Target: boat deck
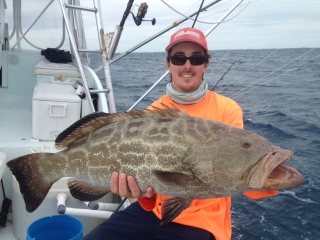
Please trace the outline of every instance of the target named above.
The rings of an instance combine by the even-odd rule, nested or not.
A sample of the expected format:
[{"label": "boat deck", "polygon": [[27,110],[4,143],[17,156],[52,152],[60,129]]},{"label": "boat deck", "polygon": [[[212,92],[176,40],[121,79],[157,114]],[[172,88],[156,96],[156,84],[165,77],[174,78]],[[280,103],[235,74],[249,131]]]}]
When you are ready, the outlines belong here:
[{"label": "boat deck", "polygon": [[1,239],[10,240],[16,240],[13,235],[12,230],[12,224],[10,223],[6,223],[8,224],[4,227],[1,226],[0,229],[0,233]]}]

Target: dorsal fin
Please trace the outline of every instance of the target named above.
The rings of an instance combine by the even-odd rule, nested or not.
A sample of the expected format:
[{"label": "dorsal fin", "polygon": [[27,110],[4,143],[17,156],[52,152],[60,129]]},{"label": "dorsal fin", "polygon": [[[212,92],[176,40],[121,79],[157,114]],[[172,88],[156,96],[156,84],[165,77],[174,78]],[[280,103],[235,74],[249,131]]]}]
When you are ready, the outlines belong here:
[{"label": "dorsal fin", "polygon": [[57,136],[55,141],[55,145],[56,149],[63,149],[68,147],[74,142],[91,132],[102,127],[112,123],[131,118],[141,118],[150,116],[154,117],[165,116],[176,116],[174,117],[190,116],[187,112],[181,109],[174,107],[171,108],[163,104],[163,109],[156,107],[152,106],[153,110],[148,109],[144,110],[138,110],[127,112],[116,113],[112,114],[101,112],[95,112],[88,115],[79,120],[70,126]]},{"label": "dorsal fin", "polygon": [[55,140],[55,148],[58,149],[63,149],[68,147],[74,142],[87,134],[95,129],[97,129],[105,125],[105,124],[102,119],[108,118],[108,116],[112,114],[110,114],[102,112],[94,112],[82,118],[74,123],[57,136]]}]

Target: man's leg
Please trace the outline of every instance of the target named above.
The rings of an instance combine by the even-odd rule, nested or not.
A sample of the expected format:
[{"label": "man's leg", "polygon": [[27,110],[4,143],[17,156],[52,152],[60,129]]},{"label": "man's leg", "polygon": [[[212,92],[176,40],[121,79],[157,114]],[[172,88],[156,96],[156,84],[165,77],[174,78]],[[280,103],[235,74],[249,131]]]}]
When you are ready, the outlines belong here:
[{"label": "man's leg", "polygon": [[164,225],[159,225],[156,227],[153,240],[206,240],[213,240],[215,239],[211,233],[205,230],[198,228],[180,224],[175,223],[171,222],[171,223]]},{"label": "man's leg", "polygon": [[152,211],[148,212],[141,208],[140,204],[137,202],[135,202],[122,211],[117,212],[83,238],[83,240],[93,240],[120,239],[118,240],[125,239],[135,240],[148,239],[153,239],[154,227],[160,224],[160,220],[156,217]]},{"label": "man's leg", "polygon": [[171,222],[165,225],[160,225],[161,221],[155,215],[152,211],[145,211],[137,201],[124,210],[116,213],[84,237],[83,240],[111,240],[115,239],[120,240],[124,239],[137,240],[186,240],[190,239],[191,240],[197,239],[198,240],[210,240],[214,239],[210,233],[202,229],[179,224]]}]

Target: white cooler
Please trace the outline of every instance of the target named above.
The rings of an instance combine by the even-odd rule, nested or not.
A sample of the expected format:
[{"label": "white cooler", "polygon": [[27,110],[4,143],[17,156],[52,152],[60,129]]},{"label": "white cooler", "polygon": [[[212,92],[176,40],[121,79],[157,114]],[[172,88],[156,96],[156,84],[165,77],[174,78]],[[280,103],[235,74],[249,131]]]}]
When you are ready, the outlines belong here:
[{"label": "white cooler", "polygon": [[81,101],[80,97],[76,93],[76,91],[71,84],[47,83],[37,83],[34,90],[33,97],[33,113],[32,120],[33,128],[32,130],[34,139],[45,140],[53,140],[64,130],[80,118],[81,106]]}]

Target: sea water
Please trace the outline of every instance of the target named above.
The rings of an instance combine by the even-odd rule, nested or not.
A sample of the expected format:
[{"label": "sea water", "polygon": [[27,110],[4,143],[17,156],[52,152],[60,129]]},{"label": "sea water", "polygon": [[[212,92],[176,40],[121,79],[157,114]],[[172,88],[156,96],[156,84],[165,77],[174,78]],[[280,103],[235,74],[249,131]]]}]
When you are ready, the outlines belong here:
[{"label": "sea water", "polygon": [[[293,240],[297,239],[314,240],[320,239],[320,75],[320,49],[301,48],[297,49],[234,50],[230,51],[209,51],[214,56],[211,60],[211,66],[203,78],[208,82],[210,90],[219,81],[215,91],[235,99],[243,109],[244,115],[245,128],[265,137],[274,144],[294,152],[294,157],[286,164],[299,170],[305,178],[304,184],[299,187],[280,191],[277,196],[259,200],[252,200],[240,195],[232,198],[232,224],[233,230],[232,239],[288,239]],[[133,53],[110,65],[111,74],[117,111],[126,111],[148,90],[166,71],[165,61],[166,52],[159,53]],[[134,109],[143,109],[165,93],[165,86],[171,80],[168,76]],[[91,66],[96,67],[100,65],[99,56],[91,55]],[[104,84],[103,70],[97,73]]]}]

